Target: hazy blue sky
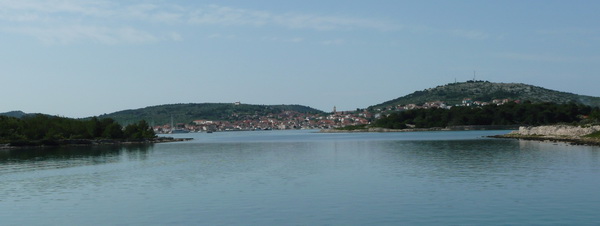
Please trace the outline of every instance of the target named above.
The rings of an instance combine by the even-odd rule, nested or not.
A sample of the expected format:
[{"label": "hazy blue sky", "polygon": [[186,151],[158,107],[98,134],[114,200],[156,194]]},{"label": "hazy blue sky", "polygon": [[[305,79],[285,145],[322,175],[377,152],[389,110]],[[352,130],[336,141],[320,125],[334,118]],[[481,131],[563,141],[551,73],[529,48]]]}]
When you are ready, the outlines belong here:
[{"label": "hazy blue sky", "polygon": [[254,104],[302,104],[330,112],[335,104],[340,111],[363,108],[420,90],[452,82],[472,79],[475,70],[478,80],[525,83],[573,93],[600,97],[600,1],[480,1],[348,1],[320,1],[242,0],[212,1],[152,1],[114,0],[59,1],[0,0],[0,67],[1,89],[0,112],[19,110],[72,117],[83,117],[123,110],[170,103],[240,102]]}]

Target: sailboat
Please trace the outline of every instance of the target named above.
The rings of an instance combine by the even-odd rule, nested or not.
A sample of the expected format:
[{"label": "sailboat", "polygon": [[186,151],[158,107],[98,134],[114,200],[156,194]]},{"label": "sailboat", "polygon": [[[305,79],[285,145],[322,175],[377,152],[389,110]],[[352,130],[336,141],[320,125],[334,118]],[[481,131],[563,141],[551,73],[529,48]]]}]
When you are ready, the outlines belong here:
[{"label": "sailboat", "polygon": [[189,133],[189,130],[182,128],[184,129],[179,129],[174,127],[173,118],[173,116],[171,116],[171,129],[170,133],[172,134],[179,133]]}]

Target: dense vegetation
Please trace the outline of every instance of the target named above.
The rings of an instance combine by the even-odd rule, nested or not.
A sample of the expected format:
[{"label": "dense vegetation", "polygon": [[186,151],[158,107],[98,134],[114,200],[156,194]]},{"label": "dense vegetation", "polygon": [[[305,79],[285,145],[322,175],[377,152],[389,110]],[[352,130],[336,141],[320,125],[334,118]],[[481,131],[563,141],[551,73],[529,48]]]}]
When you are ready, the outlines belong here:
[{"label": "dense vegetation", "polygon": [[82,120],[39,114],[29,115],[19,118],[4,116],[0,116],[0,143],[4,144],[9,143],[12,145],[25,145],[56,144],[61,140],[92,139],[131,140],[155,138],[156,134],[144,120],[129,125],[124,128],[117,122],[109,118],[99,119],[95,117],[88,120]]},{"label": "dense vegetation", "polygon": [[512,102],[504,105],[488,105],[481,107],[454,107],[450,109],[442,109],[438,108],[428,109],[417,109],[393,113],[387,116],[384,116],[373,123],[373,126],[394,129],[402,129],[407,128],[407,124],[413,125],[418,128],[445,127],[449,126],[470,125],[543,125],[548,124],[580,122],[584,115],[589,116],[589,120],[596,120],[600,119],[600,110],[586,105],[576,104],[533,103],[529,102],[518,104]]},{"label": "dense vegetation", "polygon": [[484,81],[469,81],[465,82],[453,83],[419,91],[376,105],[369,107],[372,109],[383,108],[387,106],[391,106],[411,104],[421,104],[426,102],[439,101],[444,101],[451,105],[459,104],[465,98],[470,98],[474,101],[478,101],[489,102],[495,99],[508,99],[525,101],[528,100],[537,103],[551,102],[561,104],[566,104],[571,102],[588,105],[596,107],[600,107],[600,98],[556,91],[530,85],[517,83],[495,83]]},{"label": "dense vegetation", "polygon": [[157,125],[169,124],[172,116],[174,122],[190,123],[194,120],[207,120],[228,121],[243,120],[253,116],[261,116],[271,114],[277,114],[286,111],[293,111],[301,113],[322,113],[322,111],[309,107],[298,105],[255,105],[243,104],[237,105],[230,103],[205,103],[201,104],[174,104],[155,106],[132,110],[127,110],[99,116],[99,118],[111,118],[120,123],[126,125],[138,120],[142,119]]},{"label": "dense vegetation", "polygon": [[338,128],[334,128],[337,130],[346,130],[350,131],[357,130],[362,130],[367,129],[367,125],[363,124],[361,125],[351,125]]}]

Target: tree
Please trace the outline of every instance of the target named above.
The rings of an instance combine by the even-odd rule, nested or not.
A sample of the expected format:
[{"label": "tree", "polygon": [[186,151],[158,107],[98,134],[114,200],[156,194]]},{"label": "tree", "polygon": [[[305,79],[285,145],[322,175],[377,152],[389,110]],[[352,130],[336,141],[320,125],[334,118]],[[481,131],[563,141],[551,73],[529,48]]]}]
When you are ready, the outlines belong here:
[{"label": "tree", "polygon": [[102,135],[103,138],[114,139],[120,139],[124,138],[124,133],[121,126],[117,123],[116,122],[109,124],[104,130],[104,131]]},{"label": "tree", "polygon": [[127,127],[124,132],[122,126],[113,119],[107,118],[99,120],[95,117],[88,120],[82,120],[38,114],[24,117],[20,119],[11,117],[0,116],[0,143],[7,143],[25,145],[37,145],[42,144],[46,145],[53,144],[51,145],[60,144],[59,140],[70,139],[150,139],[156,136],[152,129],[144,120]]},{"label": "tree", "polygon": [[124,137],[127,139],[149,139],[157,137],[153,130],[144,119],[143,121],[126,126],[124,132]]}]

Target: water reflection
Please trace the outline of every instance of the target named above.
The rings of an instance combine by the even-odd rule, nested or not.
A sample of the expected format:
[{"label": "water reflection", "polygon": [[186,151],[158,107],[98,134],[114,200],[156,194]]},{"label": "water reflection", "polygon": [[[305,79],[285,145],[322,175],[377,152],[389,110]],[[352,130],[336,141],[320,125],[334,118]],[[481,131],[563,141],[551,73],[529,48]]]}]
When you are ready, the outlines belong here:
[{"label": "water reflection", "polygon": [[153,144],[142,144],[138,145],[113,146],[111,145],[103,146],[84,146],[62,147],[34,148],[30,148],[6,150],[0,150],[0,173],[4,174],[14,172],[18,172],[35,170],[52,169],[89,165],[104,164],[118,162],[124,159],[131,160],[144,160],[148,158],[148,154],[153,150]]},{"label": "water reflection", "polygon": [[[542,177],[550,172],[542,170],[551,162],[540,158],[540,154],[534,149],[522,149],[517,141],[480,139],[482,140],[458,141],[393,141],[381,143],[375,149],[381,150],[380,154],[388,166],[397,166],[388,168],[390,174],[402,177],[423,178],[441,185],[447,186],[450,184],[467,183],[479,188],[502,187],[511,182],[506,180],[529,180],[533,182],[538,178]],[[509,174],[512,178],[506,178]],[[530,183],[522,183],[526,185]]]}]

